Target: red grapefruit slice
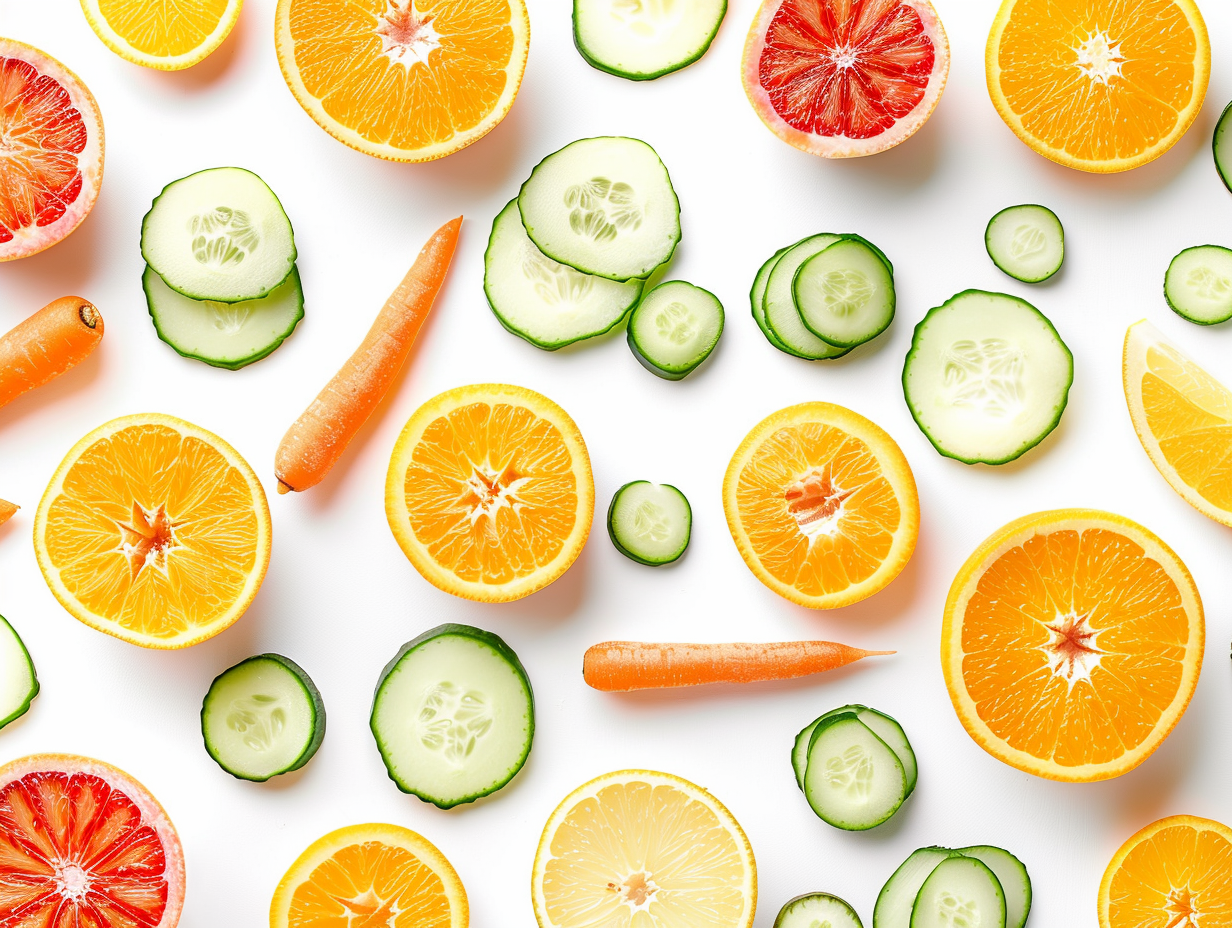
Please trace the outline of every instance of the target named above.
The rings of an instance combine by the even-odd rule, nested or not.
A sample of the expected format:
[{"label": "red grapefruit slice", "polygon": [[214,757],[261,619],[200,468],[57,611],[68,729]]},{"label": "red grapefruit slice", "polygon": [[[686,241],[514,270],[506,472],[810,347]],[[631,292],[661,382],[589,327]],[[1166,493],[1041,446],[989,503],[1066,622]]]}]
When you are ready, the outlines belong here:
[{"label": "red grapefruit slice", "polygon": [[29,45],[0,37],[0,262],[25,257],[50,247],[69,235],[89,213],[97,198],[102,177],[104,144],[102,120],[94,98],[79,78],[51,56]]},{"label": "red grapefruit slice", "polygon": [[185,886],[183,854],[178,836],[161,806],[141,784],[116,768],[96,760],[68,755],[43,754],[21,758],[0,768],[0,925],[31,928],[174,928],[179,921]]},{"label": "red grapefruit slice", "polygon": [[764,0],[746,41],[742,76],[747,96],[763,122],[781,139],[804,151],[827,158],[857,157],[883,151],[908,139],[931,115],[944,89],[949,67],[949,46],[942,24],[929,0]]}]

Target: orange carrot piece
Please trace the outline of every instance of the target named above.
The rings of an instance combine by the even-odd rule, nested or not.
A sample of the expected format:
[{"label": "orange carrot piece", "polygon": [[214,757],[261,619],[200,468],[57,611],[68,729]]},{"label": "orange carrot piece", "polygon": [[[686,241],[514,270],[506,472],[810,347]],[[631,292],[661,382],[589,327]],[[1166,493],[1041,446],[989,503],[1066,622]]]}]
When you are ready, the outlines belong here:
[{"label": "orange carrot piece", "polygon": [[16,504],[0,499],[0,525],[2,525],[10,519],[20,508]]},{"label": "orange carrot piece", "polygon": [[828,641],[805,641],[766,643],[729,643],[713,644],[610,641],[590,647],[584,655],[583,679],[591,688],[612,692],[718,683],[743,683],[794,678],[828,671],[872,655],[888,655],[894,651],[870,651]]},{"label": "orange carrot piece", "polygon": [[48,382],[73,367],[92,353],[103,336],[104,328],[102,316],[90,302],[75,296],[66,296],[51,302],[0,338],[0,408],[21,395]]},{"label": "orange carrot piece", "polygon": [[439,292],[454,254],[462,220],[461,215],[439,228],[421,251],[411,268],[386,302],[361,345],[283,437],[276,454],[275,466],[279,493],[307,490],[323,479],[390,388]]}]

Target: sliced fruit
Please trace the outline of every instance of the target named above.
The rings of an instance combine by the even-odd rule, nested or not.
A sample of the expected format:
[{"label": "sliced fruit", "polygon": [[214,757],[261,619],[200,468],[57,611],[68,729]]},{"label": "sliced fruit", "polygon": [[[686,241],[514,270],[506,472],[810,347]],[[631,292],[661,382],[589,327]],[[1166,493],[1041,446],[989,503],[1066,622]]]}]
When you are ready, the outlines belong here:
[{"label": "sliced fruit", "polygon": [[1197,324],[1210,325],[1226,321],[1232,317],[1232,249],[1214,245],[1202,245],[1184,249],[1172,259],[1165,275],[1164,294],[1169,307],[1181,317]]},{"label": "sliced fruit", "polygon": [[971,737],[990,754],[1013,767],[1049,779],[1085,783],[1119,776],[1140,764],[1162,743],[1185,711],[1198,681],[1204,646],[1204,616],[1198,592],[1187,569],[1171,549],[1145,528],[1121,516],[1094,510],[1069,509],[1037,513],[1008,523],[983,542],[962,567],[950,589],[943,621],[941,652],[946,685],[959,718]]},{"label": "sliced fruit", "polygon": [[1100,174],[1136,168],[1162,155],[1185,133],[1201,109],[1209,78],[1210,44],[1202,16],[1193,0],[1021,0],[1002,0],[986,45],[986,79],[993,105],[1016,136],[1038,154],[1072,168]]},{"label": "sliced fruit", "polygon": [[91,627],[143,647],[170,649],[189,646],[214,636],[234,623],[250,605],[265,575],[270,555],[270,519],[265,492],[246,461],[220,437],[181,419],[148,412],[114,419],[89,433],[70,450],[51,479],[35,516],[34,541],[38,564],[53,594],[70,614]]},{"label": "sliced fruit", "polygon": [[949,68],[949,46],[942,24],[929,0],[764,0],[746,39],[742,69],[745,92],[761,120],[783,141],[809,153],[830,158],[856,157],[881,152],[911,138],[932,114],[944,88]]},{"label": "sliced fruit", "polygon": [[185,892],[184,858],[178,835],[162,807],[142,785],[123,771],[97,760],[72,755],[43,754],[24,757],[0,767],[0,844],[5,848],[0,864],[0,922],[6,925],[107,928],[175,928],[179,921]]},{"label": "sliced fruit", "polygon": [[386,512],[393,534],[411,563],[434,586],[459,597],[486,602],[503,602],[522,598],[553,582],[574,562],[588,536],[594,511],[594,488],[589,457],[579,429],[565,411],[543,395],[521,387],[498,384],[483,384],[454,388],[426,402],[409,419],[395,445],[386,481]]},{"label": "sliced fruit", "polygon": [[275,891],[270,907],[270,928],[319,928],[368,925],[395,928],[468,928],[469,910],[465,890],[453,866],[433,844],[414,831],[392,824],[358,824],[332,831],[309,846],[288,869]]},{"label": "sliced fruit", "polygon": [[729,811],[706,790],[674,775],[641,770],[622,770],[597,777],[570,793],[552,813],[541,836],[532,871],[532,901],[539,928],[571,928],[654,925],[658,928],[697,928],[702,913],[708,928],[750,928],[757,898],[756,866],[748,839]]},{"label": "sliced fruit", "polygon": [[0,729],[25,714],[41,689],[32,659],[22,640],[14,628],[4,617],[0,615]]},{"label": "sliced fruit", "polygon": [[716,34],[727,10],[727,0],[685,0],[679,3],[667,2],[631,3],[626,0],[573,0],[573,33],[575,46],[586,61],[597,69],[631,80],[654,79],[688,66],[705,54]]},{"label": "sliced fruit", "polygon": [[786,408],[766,418],[747,435],[731,459],[722,487],[727,523],[742,558],[761,582],[790,601],[812,608],[836,608],[859,601],[882,589],[902,570],[914,550],[919,524],[918,496],[910,467],[895,441],[874,423],[844,407],[813,401]]},{"label": "sliced fruit", "polygon": [[394,161],[417,162],[441,158],[480,140],[506,116],[518,92],[526,64],[531,35],[525,0],[439,0],[427,4],[410,0],[358,0],[341,4],[333,0],[279,0],[275,16],[275,42],[282,74],[297,101],[320,127],[343,143],[372,156]]},{"label": "sliced fruit", "polygon": [[103,176],[104,136],[101,114],[92,94],[80,79],[57,60],[38,49],[12,39],[0,38],[0,134],[4,139],[4,157],[0,159],[0,262],[26,257],[54,245],[73,232],[95,205]]},{"label": "sliced fruit", "polygon": [[178,0],[173,5],[161,0],[81,0],[81,6],[92,29],[111,51],[130,62],[159,70],[180,70],[197,64],[218,48],[228,35],[237,21],[244,0]]}]

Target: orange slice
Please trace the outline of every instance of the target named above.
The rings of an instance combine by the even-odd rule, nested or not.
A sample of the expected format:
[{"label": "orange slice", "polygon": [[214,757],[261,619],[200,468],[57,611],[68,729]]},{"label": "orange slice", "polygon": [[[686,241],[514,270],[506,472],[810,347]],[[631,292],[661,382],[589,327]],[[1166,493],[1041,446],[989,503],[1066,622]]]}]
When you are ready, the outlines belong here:
[{"label": "orange slice", "polygon": [[529,17],[524,0],[279,0],[274,35],[283,76],[298,102],[323,129],[347,145],[373,156],[396,161],[425,161],[443,157],[469,145],[491,131],[507,114],[520,87],[529,48]]},{"label": "orange slice", "polygon": [[1183,135],[1201,110],[1210,71],[1210,44],[1202,17],[1193,0],[1003,0],[986,45],[986,79],[994,106],[1012,131],[1034,151],[1060,164],[1085,171],[1103,173],[1123,171],[1144,165],[1163,154]]},{"label": "orange slice", "polygon": [[171,649],[189,646],[216,635],[236,621],[252,601],[264,577],[270,554],[270,520],[265,494],[251,468],[230,445],[212,433],[174,417],[151,413],[115,418],[88,434],[73,447],[52,477],[35,516],[34,543],[39,566],[53,594],[75,618],[99,630],[144,647]]},{"label": "orange slice", "polygon": [[919,529],[918,497],[911,469],[895,441],[873,422],[843,407],[819,401],[784,408],[759,423],[745,438],[731,459],[723,484],[724,509],[731,534],[745,563],[766,586],[793,602],[810,608],[837,608],[874,595],[899,574],[913,552]]},{"label": "orange slice", "polygon": [[748,839],[730,812],[711,793],[677,776],[643,770],[623,770],[600,776],[570,793],[550,816],[541,838],[532,869],[532,901],[539,928],[749,928],[753,920],[757,898],[757,868]]},{"label": "orange slice", "polygon": [[944,613],[941,652],[946,685],[960,721],[974,740],[996,758],[1019,769],[1049,779],[1078,782],[1108,779],[1132,770],[1158,748],[1184,712],[1196,687],[1204,649],[1203,608],[1190,574],[1172,550],[1147,529],[1123,517],[1106,512],[1072,509],[1042,512],[1013,521],[990,536],[967,560],[951,586]]},{"label": "orange slice", "polygon": [[111,51],[132,63],[160,70],[180,70],[197,64],[218,48],[230,32],[238,19],[243,0],[177,0],[173,4],[162,0],[81,0],[81,6],[92,29]]},{"label": "orange slice", "polygon": [[362,928],[466,928],[470,921],[466,893],[455,870],[437,848],[415,831],[389,824],[359,824],[335,830],[310,845],[290,867],[276,889],[270,907],[270,928]]},{"label": "orange slice", "polygon": [[521,599],[554,581],[574,562],[589,535],[594,509],[594,487],[589,458],[580,431],[566,412],[548,398],[526,388],[497,384],[481,384],[450,389],[425,403],[409,419],[395,445],[386,482],[386,513],[393,533],[410,562],[432,585],[460,597],[489,603]]}]

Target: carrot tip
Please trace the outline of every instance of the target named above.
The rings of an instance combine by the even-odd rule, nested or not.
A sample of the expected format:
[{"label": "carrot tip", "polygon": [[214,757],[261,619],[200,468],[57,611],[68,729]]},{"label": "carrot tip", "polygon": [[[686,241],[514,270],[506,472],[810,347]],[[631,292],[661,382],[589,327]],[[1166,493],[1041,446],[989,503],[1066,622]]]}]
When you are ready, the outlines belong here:
[{"label": "carrot tip", "polygon": [[279,478],[277,488],[278,495],[284,495],[294,489]]},{"label": "carrot tip", "polygon": [[893,655],[897,653],[897,651],[891,650],[864,650],[864,656],[874,656]]}]

